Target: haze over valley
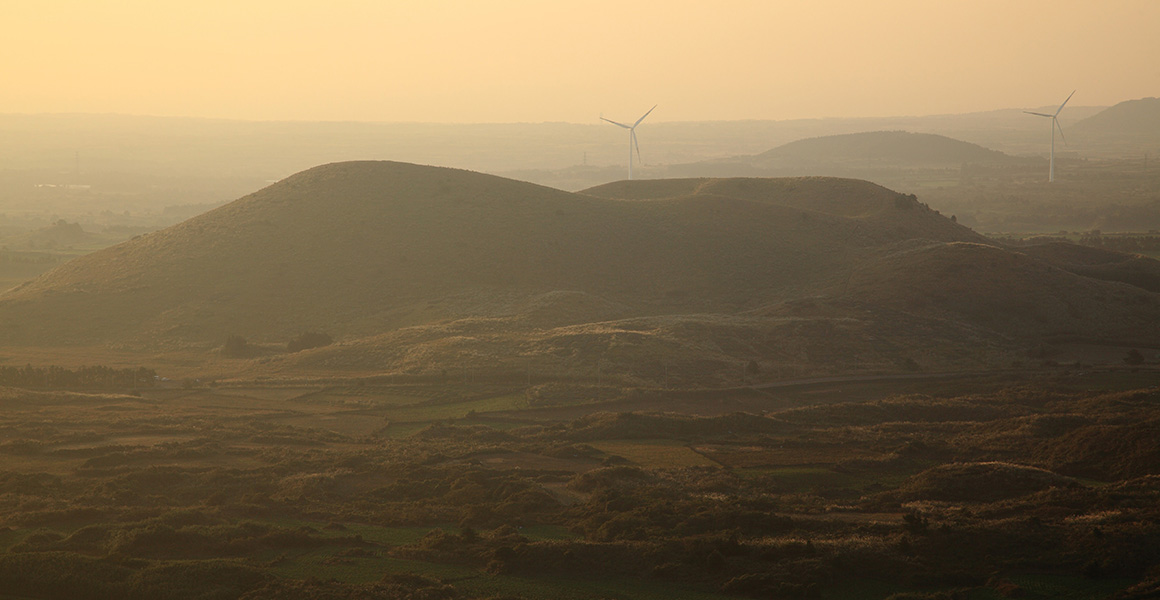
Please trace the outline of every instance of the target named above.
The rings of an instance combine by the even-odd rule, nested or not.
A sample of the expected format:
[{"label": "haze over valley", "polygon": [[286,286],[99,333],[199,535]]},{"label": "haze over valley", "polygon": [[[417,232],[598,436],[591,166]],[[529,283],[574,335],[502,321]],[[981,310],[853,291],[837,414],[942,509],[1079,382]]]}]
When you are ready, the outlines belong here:
[{"label": "haze over valley", "polygon": [[1160,86],[1155,3],[853,1],[593,4],[312,2],[94,3],[66,0],[52,5],[13,1],[0,14],[0,198],[0,600],[457,600],[510,599],[1143,600],[1160,594]]}]

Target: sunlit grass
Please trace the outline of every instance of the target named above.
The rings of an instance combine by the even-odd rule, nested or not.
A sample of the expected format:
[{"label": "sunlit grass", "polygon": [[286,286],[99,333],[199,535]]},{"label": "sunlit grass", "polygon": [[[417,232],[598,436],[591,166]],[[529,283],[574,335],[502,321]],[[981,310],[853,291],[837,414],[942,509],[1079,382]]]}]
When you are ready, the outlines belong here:
[{"label": "sunlit grass", "polygon": [[[1133,583],[1130,579],[1093,579],[1075,576],[1036,574],[1021,574],[1004,577],[1022,590],[1021,596],[1035,598],[1058,598],[1070,600],[1101,600]],[[969,600],[1003,600],[1008,597],[991,587],[982,587],[972,590],[968,596]]]},{"label": "sunlit grass", "polygon": [[771,478],[786,490],[798,492],[831,488],[845,488],[851,490],[865,490],[871,486],[895,487],[915,472],[922,469],[915,467],[910,469],[887,472],[840,472],[833,469],[831,465],[799,465],[783,467],[734,469],[734,473],[740,477],[749,479],[764,478]]},{"label": "sunlit grass", "polygon": [[730,597],[680,585],[652,580],[622,577],[580,578],[546,575],[542,577],[530,577],[492,574],[472,567],[397,558],[387,556],[353,557],[337,556],[338,551],[330,548],[310,551],[288,557],[273,569],[277,575],[288,578],[301,579],[311,578],[330,579],[353,583],[367,583],[380,580],[386,575],[416,573],[450,582],[465,593],[482,597],[502,595],[533,599],[587,600],[593,598],[631,598],[643,600],[719,600]]},{"label": "sunlit grass", "polygon": [[395,408],[390,408],[385,411],[385,417],[391,421],[408,422],[427,422],[451,418],[461,418],[474,414],[518,409],[526,406],[526,401],[523,395],[511,394],[506,395],[456,402],[407,406]]},{"label": "sunlit grass", "polygon": [[715,462],[701,455],[679,441],[669,440],[635,440],[631,441],[606,441],[592,442],[592,446],[608,454],[622,457],[645,468],[674,468],[696,466],[718,466]]}]

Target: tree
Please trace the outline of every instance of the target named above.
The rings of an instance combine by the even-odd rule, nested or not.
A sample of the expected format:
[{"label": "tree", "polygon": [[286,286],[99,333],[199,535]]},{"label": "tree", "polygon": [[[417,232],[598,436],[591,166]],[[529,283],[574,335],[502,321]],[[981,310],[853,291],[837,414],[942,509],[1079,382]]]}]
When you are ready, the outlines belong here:
[{"label": "tree", "polygon": [[237,335],[230,335],[221,348],[221,355],[227,357],[234,358],[243,357],[249,354],[250,349],[247,341],[244,337]]},{"label": "tree", "polygon": [[332,344],[333,340],[329,335],[319,332],[304,332],[287,343],[287,351],[292,353],[308,349],[327,346]]},{"label": "tree", "polygon": [[1141,365],[1144,361],[1144,357],[1138,349],[1133,348],[1128,351],[1123,359],[1123,363],[1130,365]]}]

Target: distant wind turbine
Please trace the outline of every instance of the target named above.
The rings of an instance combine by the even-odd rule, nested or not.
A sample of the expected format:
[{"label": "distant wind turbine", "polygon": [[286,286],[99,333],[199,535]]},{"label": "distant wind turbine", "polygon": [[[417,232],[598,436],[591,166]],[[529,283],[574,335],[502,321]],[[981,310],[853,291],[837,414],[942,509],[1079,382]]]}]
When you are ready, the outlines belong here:
[{"label": "distant wind turbine", "polygon": [[1054,182],[1055,178],[1054,173],[1054,152],[1055,132],[1058,128],[1059,133],[1065,144],[1067,143],[1061,127],[1057,118],[1060,113],[1069,100],[1074,94],[1075,90],[1067,97],[1054,114],[1050,114],[1028,111],[1024,111],[1025,113],[1037,116],[1046,117],[1051,119],[1051,129],[1052,135],[1049,174],[1049,182]]},{"label": "distant wind turbine", "polygon": [[651,109],[634,122],[631,126],[608,119],[601,116],[600,119],[629,130],[629,179],[633,179],[633,156],[634,148],[638,159],[640,158],[639,147],[635,133],[635,129],[658,105],[654,105]]}]

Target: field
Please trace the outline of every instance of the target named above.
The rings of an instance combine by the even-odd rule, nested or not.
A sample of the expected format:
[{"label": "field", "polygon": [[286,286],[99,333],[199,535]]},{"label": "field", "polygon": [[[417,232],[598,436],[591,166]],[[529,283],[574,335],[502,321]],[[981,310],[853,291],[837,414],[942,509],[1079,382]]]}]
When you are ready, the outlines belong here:
[{"label": "field", "polygon": [[[1154,370],[1087,372],[1055,371],[927,381],[813,383],[766,393],[732,392],[748,412],[718,410],[698,416],[667,411],[663,393],[630,412],[606,412],[596,403],[567,416],[527,406],[522,390],[477,386],[279,384],[273,381],[110,390],[98,392],[3,389],[0,398],[0,587],[16,598],[146,597],[151,598],[488,598],[842,598],[957,598],[1046,597],[1099,598],[1147,580],[1160,560],[1155,548],[1158,438]],[[672,397],[672,407],[692,404],[689,392]]]}]

